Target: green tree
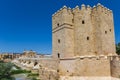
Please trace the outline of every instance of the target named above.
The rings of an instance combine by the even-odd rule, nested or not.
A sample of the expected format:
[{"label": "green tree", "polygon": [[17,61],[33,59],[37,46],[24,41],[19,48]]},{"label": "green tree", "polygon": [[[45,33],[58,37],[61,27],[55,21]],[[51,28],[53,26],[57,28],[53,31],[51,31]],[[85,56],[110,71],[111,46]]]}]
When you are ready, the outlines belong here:
[{"label": "green tree", "polygon": [[32,80],[38,80],[36,78],[32,78]]},{"label": "green tree", "polygon": [[120,54],[120,43],[116,44],[116,52],[119,56]]},{"label": "green tree", "polygon": [[13,64],[11,63],[6,63],[0,62],[0,80],[14,80],[11,76],[10,72],[12,68]]}]

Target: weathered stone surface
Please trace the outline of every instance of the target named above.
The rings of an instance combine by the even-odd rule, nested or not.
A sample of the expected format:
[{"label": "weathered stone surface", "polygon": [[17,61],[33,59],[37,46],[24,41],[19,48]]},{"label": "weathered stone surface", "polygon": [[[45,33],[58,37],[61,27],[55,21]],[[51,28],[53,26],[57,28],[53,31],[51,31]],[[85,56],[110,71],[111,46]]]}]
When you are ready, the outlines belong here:
[{"label": "weathered stone surface", "polygon": [[115,55],[115,47],[114,32],[113,17],[112,12],[104,7],[101,6],[103,5],[98,5],[93,8],[89,7],[89,6],[87,7],[82,5],[81,9],[78,8],[80,7],[76,7],[76,8],[72,10],[72,9],[66,7],[57,12],[56,13],[52,18],[52,29],[53,49],[53,54],[52,54],[54,58],[66,58],[76,56],[81,56],[98,55],[104,55],[108,56],[109,55]]},{"label": "weathered stone surface", "polygon": [[115,56],[111,62],[111,71],[112,77],[115,77],[120,78],[120,57],[116,56],[116,58]]},{"label": "weathered stone surface", "polygon": [[58,80],[59,79],[59,75],[58,75],[57,71],[44,68],[41,67],[39,70],[39,74],[40,80]]},{"label": "weathered stone surface", "polygon": [[59,80],[120,80],[119,78],[109,77],[82,77],[76,76],[72,77],[68,76],[61,76]]}]

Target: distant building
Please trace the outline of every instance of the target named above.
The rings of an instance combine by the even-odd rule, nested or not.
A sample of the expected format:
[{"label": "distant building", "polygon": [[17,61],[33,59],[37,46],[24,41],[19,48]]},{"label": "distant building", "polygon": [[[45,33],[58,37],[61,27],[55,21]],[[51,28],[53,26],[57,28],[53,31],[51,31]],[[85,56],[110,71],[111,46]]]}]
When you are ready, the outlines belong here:
[{"label": "distant building", "polygon": [[2,60],[6,62],[10,62],[12,60],[16,58],[18,58],[22,55],[20,54],[8,53],[4,53],[0,54],[0,60]]},{"label": "distant building", "polygon": [[35,55],[37,55],[35,51],[29,50],[31,51],[24,51],[22,55],[23,56],[30,58],[33,58],[37,56]]}]

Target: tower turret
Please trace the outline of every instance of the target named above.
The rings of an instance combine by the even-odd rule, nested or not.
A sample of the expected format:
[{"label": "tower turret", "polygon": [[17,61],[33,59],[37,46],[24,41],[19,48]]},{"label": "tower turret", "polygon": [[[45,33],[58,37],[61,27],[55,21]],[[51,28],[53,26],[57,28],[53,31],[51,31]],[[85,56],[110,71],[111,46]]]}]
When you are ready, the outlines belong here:
[{"label": "tower turret", "polygon": [[74,55],[74,36],[73,21],[73,16],[72,11],[71,9],[66,7],[65,5],[60,11],[56,13],[57,14],[52,17],[52,20],[53,24],[52,22],[53,30],[52,28],[53,43],[53,57],[56,58],[62,58],[73,57]]}]

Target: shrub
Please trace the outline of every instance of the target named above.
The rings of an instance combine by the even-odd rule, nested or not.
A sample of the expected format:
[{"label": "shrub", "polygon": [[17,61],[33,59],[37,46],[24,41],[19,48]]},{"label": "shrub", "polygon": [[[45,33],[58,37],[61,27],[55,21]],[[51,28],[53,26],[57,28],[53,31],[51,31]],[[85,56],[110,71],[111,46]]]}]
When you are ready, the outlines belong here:
[{"label": "shrub", "polygon": [[32,80],[38,80],[36,78],[32,78]]},{"label": "shrub", "polygon": [[39,76],[39,74],[37,73],[31,73],[27,75],[29,76],[27,77],[32,76]]},{"label": "shrub", "polygon": [[18,69],[20,70],[12,70],[11,73],[12,75],[15,74],[27,73],[30,73],[31,71],[24,70]]},{"label": "shrub", "polygon": [[116,52],[119,56],[120,54],[120,43],[116,44]]},{"label": "shrub", "polygon": [[[0,80],[2,80],[3,79],[4,80],[8,78],[12,78],[11,77],[10,70],[11,70],[13,65],[10,63],[0,63]],[[9,80],[10,80],[11,79],[9,79]]]},{"label": "shrub", "polygon": [[0,63],[4,63],[3,60],[0,60]]},{"label": "shrub", "polygon": [[9,77],[11,78],[5,77],[7,78],[1,78],[0,80],[15,80],[15,78]]}]

